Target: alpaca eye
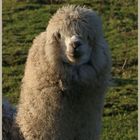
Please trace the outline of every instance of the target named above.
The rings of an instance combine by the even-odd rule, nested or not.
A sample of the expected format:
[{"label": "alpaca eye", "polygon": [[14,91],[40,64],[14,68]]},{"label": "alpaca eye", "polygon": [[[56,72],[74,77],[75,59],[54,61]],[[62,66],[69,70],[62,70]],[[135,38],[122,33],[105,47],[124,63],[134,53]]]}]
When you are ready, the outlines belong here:
[{"label": "alpaca eye", "polygon": [[61,37],[61,35],[58,31],[56,34],[58,39],[62,38]]},{"label": "alpaca eye", "polygon": [[90,38],[91,37],[87,36],[87,40],[90,40]]},{"label": "alpaca eye", "polygon": [[58,32],[54,32],[53,35],[58,42],[61,38],[61,34],[57,31]]}]

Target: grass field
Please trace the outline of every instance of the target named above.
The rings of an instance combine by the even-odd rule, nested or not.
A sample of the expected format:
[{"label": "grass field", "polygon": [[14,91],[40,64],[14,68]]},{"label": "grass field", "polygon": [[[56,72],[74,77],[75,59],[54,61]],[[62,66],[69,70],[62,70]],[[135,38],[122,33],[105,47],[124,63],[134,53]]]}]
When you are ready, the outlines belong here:
[{"label": "grass field", "polygon": [[[117,0],[102,0],[104,1],[96,0],[95,1],[89,0],[70,0],[69,3],[76,4],[85,5],[95,10],[102,18],[105,37],[111,49],[113,65],[112,70],[112,83],[106,97],[105,107],[103,117],[102,140],[138,140],[137,133],[137,101],[137,65],[138,61],[137,34],[137,0],[123,0],[125,1]],[[3,96],[8,98],[13,105],[17,104],[19,97],[21,80],[24,72],[25,63],[29,49],[35,36],[46,29],[48,21],[56,10],[64,4],[59,4],[43,5],[35,3],[19,2],[14,1],[16,0],[3,0],[3,7],[2,11],[3,17],[3,57]]]}]

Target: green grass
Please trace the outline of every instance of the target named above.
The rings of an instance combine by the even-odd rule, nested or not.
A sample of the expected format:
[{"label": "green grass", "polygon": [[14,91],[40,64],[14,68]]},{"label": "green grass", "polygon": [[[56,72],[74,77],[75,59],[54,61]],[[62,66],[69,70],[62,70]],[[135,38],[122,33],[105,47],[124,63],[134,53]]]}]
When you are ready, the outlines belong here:
[{"label": "green grass", "polygon": [[[137,101],[137,68],[138,58],[137,51],[138,53],[137,42],[137,0],[126,0],[122,1],[118,0],[104,0],[103,2],[96,0],[92,2],[91,0],[70,0],[69,3],[72,4],[76,4],[85,5],[95,10],[98,14],[102,16],[103,26],[105,37],[111,49],[113,65],[112,70],[112,81],[111,86],[107,94],[105,103],[105,107],[103,117],[102,140],[137,140]],[[42,5],[35,3],[17,2],[14,0],[4,0],[2,12],[3,16],[3,57],[3,96],[8,98],[9,101],[15,105],[17,104],[19,98],[21,81],[24,71],[25,63],[29,49],[35,36],[46,29],[48,22],[52,15],[57,9],[64,4],[59,5],[55,4],[47,5]]]}]

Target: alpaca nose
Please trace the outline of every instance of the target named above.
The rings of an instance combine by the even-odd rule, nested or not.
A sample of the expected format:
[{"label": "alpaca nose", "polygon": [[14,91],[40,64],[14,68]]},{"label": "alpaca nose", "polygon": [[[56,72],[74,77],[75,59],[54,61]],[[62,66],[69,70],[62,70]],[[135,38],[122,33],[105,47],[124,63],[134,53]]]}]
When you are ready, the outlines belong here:
[{"label": "alpaca nose", "polygon": [[80,41],[76,41],[72,44],[74,44],[74,47],[75,49],[79,47],[80,45],[81,47],[81,42]]},{"label": "alpaca nose", "polygon": [[81,47],[81,42],[80,41],[77,41],[73,42],[74,53],[75,52],[76,54],[79,50],[80,45]]}]

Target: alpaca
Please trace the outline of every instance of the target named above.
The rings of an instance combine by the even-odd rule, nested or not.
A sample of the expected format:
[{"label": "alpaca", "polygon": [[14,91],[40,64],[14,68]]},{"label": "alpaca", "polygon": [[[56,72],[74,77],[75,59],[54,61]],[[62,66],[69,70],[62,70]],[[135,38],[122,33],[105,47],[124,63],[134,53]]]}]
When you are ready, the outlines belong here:
[{"label": "alpaca", "polygon": [[18,126],[20,132],[25,140],[99,140],[101,131],[101,122],[105,95],[108,85],[110,77],[111,65],[111,60],[109,48],[105,40],[103,35],[101,19],[95,12],[90,9],[83,7],[72,5],[68,5],[59,9],[50,20],[46,30],[36,37],[31,48],[30,48],[25,68],[25,71],[22,83],[20,98],[15,121],[16,126]]}]

